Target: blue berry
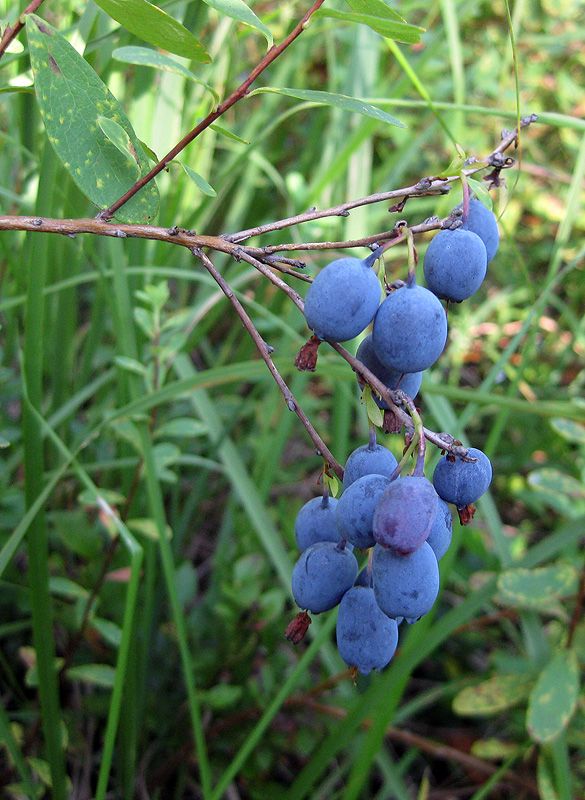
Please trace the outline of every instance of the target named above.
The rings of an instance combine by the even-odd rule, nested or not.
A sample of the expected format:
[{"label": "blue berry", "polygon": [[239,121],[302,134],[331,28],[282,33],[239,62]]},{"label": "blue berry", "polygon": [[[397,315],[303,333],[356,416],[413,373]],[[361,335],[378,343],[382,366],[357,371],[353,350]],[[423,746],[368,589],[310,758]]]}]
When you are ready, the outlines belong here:
[{"label": "blue berry", "polygon": [[362,549],[367,549],[375,545],[372,527],[374,513],[380,497],[390,481],[386,475],[368,474],[359,478],[342,492],[335,513],[335,520],[339,532],[345,539],[356,547]]},{"label": "blue berry", "polygon": [[488,489],[492,478],[492,467],[488,457],[480,450],[476,448],[468,448],[468,456],[477,460],[473,462],[464,461],[460,456],[443,456],[438,462],[433,475],[433,484],[439,496],[448,503],[452,503],[459,509],[463,508],[476,502]]},{"label": "blue berry", "polygon": [[308,326],[319,338],[339,342],[343,342],[352,339],[361,333],[373,320],[381,300],[381,287],[376,272],[368,262],[352,257],[344,257],[330,263],[320,271],[310,286],[306,296],[304,311]]},{"label": "blue berry", "polygon": [[426,541],[437,512],[438,496],[430,480],[424,477],[414,476],[406,476],[390,483],[381,495],[375,510],[373,521],[373,534],[376,542],[383,547],[392,548],[398,555],[405,556],[415,552]]},{"label": "blue berry", "polygon": [[335,524],[335,510],[338,500],[327,495],[321,497],[315,497],[308,501],[299,511],[295,520],[294,529],[296,542],[300,550],[304,551],[311,545],[319,542],[328,541],[339,543],[342,539]]},{"label": "blue berry", "polygon": [[398,641],[398,627],[396,621],[385,615],[376,603],[373,589],[362,586],[355,586],[346,592],[341,601],[337,621],[337,644],[340,655],[347,665],[357,667],[360,672],[367,676],[372,669],[381,670],[389,663],[395,653]]},{"label": "blue berry", "polygon": [[[357,349],[356,356],[389,390],[399,389],[412,399],[418,394],[422,380],[422,371],[411,373],[402,373],[384,366],[377,357],[375,352],[371,334],[368,334],[362,341]],[[381,399],[374,395],[374,399],[379,408],[387,411],[390,407]]]},{"label": "blue berry", "polygon": [[431,609],[437,597],[439,588],[439,572],[437,560],[431,547],[425,541],[420,548],[408,556],[400,556],[393,550],[376,545],[373,550],[372,567],[373,585],[377,603],[386,615],[393,618],[399,617],[412,618],[420,617]]},{"label": "blue berry", "polygon": [[375,352],[380,362],[390,369],[406,373],[417,372],[427,369],[439,358],[445,346],[447,337],[447,319],[445,311],[440,301],[431,291],[412,282],[390,293],[380,306],[375,316],[372,337]]},{"label": "blue berry", "polygon": [[462,227],[454,230],[445,229],[438,232],[430,243],[424,257],[424,274],[427,287],[440,298],[455,302],[460,302],[472,296],[483,282],[487,268],[487,257],[485,245],[479,235]]},{"label": "blue berry", "polygon": [[463,224],[463,228],[467,229],[477,234],[483,240],[486,250],[488,263],[492,260],[498,250],[500,237],[497,219],[494,213],[484,205],[482,201],[473,196],[470,198],[469,215],[467,222]]},{"label": "blue berry", "polygon": [[438,497],[438,509],[426,542],[432,547],[438,562],[445,554],[451,544],[452,536],[452,519],[450,507],[442,498]]},{"label": "blue berry", "polygon": [[356,559],[352,552],[345,546],[331,542],[321,542],[311,546],[302,553],[293,569],[291,585],[294,599],[300,608],[318,614],[331,609],[338,604],[346,591],[353,585],[357,575],[358,567]]},{"label": "blue berry", "polygon": [[344,469],[343,488],[345,490],[360,477],[369,474],[374,474],[390,476],[394,472],[398,465],[397,460],[390,450],[382,445],[370,443],[357,448],[349,455]]}]

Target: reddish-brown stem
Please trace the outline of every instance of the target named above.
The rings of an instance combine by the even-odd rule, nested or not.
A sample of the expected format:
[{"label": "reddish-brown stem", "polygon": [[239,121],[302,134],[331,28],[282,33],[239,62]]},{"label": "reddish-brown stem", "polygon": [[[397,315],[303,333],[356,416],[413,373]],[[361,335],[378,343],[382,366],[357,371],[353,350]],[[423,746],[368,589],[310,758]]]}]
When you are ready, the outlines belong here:
[{"label": "reddish-brown stem", "polygon": [[283,395],[284,399],[289,410],[295,412],[308,433],[320,455],[327,461],[339,479],[343,481],[343,468],[336,460],[311,423],[280,374],[270,356],[270,348],[262,338],[245,310],[222,275],[217,271],[211,261],[200,248],[194,248],[193,252],[217,283],[235,310],[244,326],[252,338],[260,354]]},{"label": "reddish-brown stem", "polygon": [[581,573],[574,610],[570,621],[569,630],[567,641],[567,649],[572,646],[577,626],[582,614],[585,597],[585,562],[584,562]]},{"label": "reddish-brown stem", "polygon": [[237,102],[247,95],[251,86],[258,77],[274,60],[278,58],[303,31],[313,13],[323,4],[324,0],[316,0],[311,7],[291,32],[280,45],[271,47],[266,54],[238,88],[179,142],[169,153],[119,199],[107,209],[103,210],[97,215],[99,219],[106,220],[112,218],[116,211],[157,175],[188,145],[200,134]]},{"label": "reddish-brown stem", "polygon": [[4,31],[0,40],[0,59],[5,52],[8,46],[14,39],[26,24],[26,17],[27,15],[35,12],[45,0],[32,0],[19,17],[16,23],[12,26],[8,26]]}]

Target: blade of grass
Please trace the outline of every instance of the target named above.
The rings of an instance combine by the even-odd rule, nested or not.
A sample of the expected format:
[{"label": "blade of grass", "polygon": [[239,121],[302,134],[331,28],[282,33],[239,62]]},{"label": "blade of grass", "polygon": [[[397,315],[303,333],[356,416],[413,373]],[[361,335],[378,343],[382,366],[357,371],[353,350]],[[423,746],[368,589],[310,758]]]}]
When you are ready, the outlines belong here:
[{"label": "blade of grass", "polygon": [[[385,39],[386,43],[400,65],[409,78],[415,88],[425,101],[425,105],[431,109],[441,127],[454,145],[458,143],[439,112],[439,105],[433,101],[430,94],[414,70],[405,57],[397,43],[389,39]],[[453,104],[455,107],[459,104]]]},{"label": "blade of grass", "polygon": [[12,730],[9,716],[5,708],[3,703],[0,703],[0,740],[6,748],[10,757],[20,776],[21,780],[29,798],[35,798],[38,792],[35,789],[31,772],[22,753],[21,749]]},{"label": "blade of grass", "polygon": [[143,550],[121,519],[103,498],[98,488],[83,468],[78,464],[75,456],[37,410],[31,405],[26,385],[23,388],[23,399],[44,432],[63,456],[67,465],[71,464],[80,481],[89,492],[102,512],[106,514],[130,555],[130,577],[124,610],[121,640],[119,645],[114,684],[109,709],[96,793],[96,800],[103,800],[106,794],[113,756],[123,694],[125,687],[126,672],[132,639],[135,612],[137,601]]},{"label": "blade of grass", "polygon": [[[55,644],[53,630],[53,608],[48,583],[48,530],[42,504],[36,516],[31,519],[27,532],[28,567],[34,643],[39,680],[42,726],[55,800],[66,800],[65,769],[65,757],[61,727],[62,720],[55,663]],[[44,288],[49,260],[50,236],[28,236],[26,243],[26,259],[28,274],[28,284],[24,349],[23,382],[30,394],[31,402],[23,411],[23,438],[26,504],[29,510],[43,490],[44,450],[40,425],[34,409],[43,407],[44,324],[45,316]],[[42,160],[35,213],[43,215],[54,211],[54,194],[58,171],[57,158],[47,143]]]},{"label": "blade of grass", "polygon": [[[462,107],[465,103],[465,86],[464,63],[460,30],[457,12],[457,7],[454,0],[441,0],[441,11],[445,27],[453,87],[453,95],[455,103]],[[454,118],[454,128],[458,141],[464,133],[463,128],[463,114],[459,109]]]},{"label": "blade of grass", "polygon": [[274,698],[251,733],[247,736],[246,740],[213,790],[210,800],[221,800],[230,784],[261,739],[264,733],[286,700],[291,694],[314,658],[330,636],[335,625],[335,616],[329,616]]},{"label": "blade of grass", "polygon": [[[158,531],[157,544],[162,564],[162,569],[171,610],[171,616],[177,638],[181,663],[186,689],[192,729],[204,798],[208,798],[211,787],[211,772],[203,728],[200,701],[195,681],[195,670],[189,647],[186,621],[179,599],[171,543],[167,535],[167,523],[163,497],[155,463],[150,432],[146,423],[140,422],[138,426],[141,450],[144,461],[144,477],[148,498],[149,511]],[[113,280],[118,339],[122,355],[136,360],[138,351],[133,321],[133,309],[125,266],[126,257],[110,242],[112,261],[115,265]],[[137,399],[145,393],[140,377],[128,373],[126,377],[130,395]],[[154,608],[154,598],[150,596],[144,598],[145,606]],[[149,583],[151,594],[154,590],[154,580]]]}]

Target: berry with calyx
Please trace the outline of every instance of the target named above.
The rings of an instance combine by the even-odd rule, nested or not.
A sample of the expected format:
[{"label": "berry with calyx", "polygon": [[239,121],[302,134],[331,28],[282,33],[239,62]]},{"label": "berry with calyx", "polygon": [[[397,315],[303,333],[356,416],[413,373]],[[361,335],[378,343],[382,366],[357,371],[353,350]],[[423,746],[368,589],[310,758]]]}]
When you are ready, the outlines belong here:
[{"label": "berry with calyx", "polygon": [[341,601],[337,621],[336,633],[338,650],[345,663],[349,666],[355,666],[362,674],[367,675],[373,670],[381,670],[389,663],[395,653],[398,641],[398,627],[396,621],[383,613],[376,602],[373,589],[362,586],[355,586],[346,592]]},{"label": "berry with calyx", "polygon": [[392,548],[398,555],[407,556],[419,549],[427,539],[437,512],[439,499],[431,481],[424,477],[415,475],[404,477],[389,484],[380,497],[375,510],[372,529],[375,541],[384,548]]},{"label": "berry with calyx", "polygon": [[302,553],[293,569],[291,585],[294,599],[300,608],[318,614],[331,609],[338,605],[346,591],[354,584],[358,570],[357,560],[345,543],[321,542],[311,546]]},{"label": "berry with calyx", "polygon": [[372,561],[372,576],[375,595],[378,605],[386,615],[393,618],[404,617],[409,619],[420,617],[431,609],[437,597],[439,588],[439,572],[437,560],[431,547],[425,541],[421,547],[408,556],[400,556],[394,550],[382,547],[378,544],[374,547]]},{"label": "berry with calyx", "polygon": [[304,310],[308,327],[321,339],[337,342],[343,342],[355,338],[371,323],[380,304],[381,290],[377,273],[373,268],[376,252],[364,260],[353,257],[340,258],[330,263],[319,272],[310,286],[306,296]]},{"label": "berry with calyx", "polygon": [[492,477],[492,467],[489,458],[480,450],[476,448],[468,448],[468,458],[474,460],[467,460],[459,456],[445,455],[438,462],[433,475],[433,484],[438,495],[448,503],[454,504],[459,510],[476,502],[488,490]]},{"label": "berry with calyx", "polygon": [[497,219],[494,213],[484,205],[484,203],[475,196],[471,196],[470,199],[468,220],[464,222],[462,227],[477,234],[482,240],[486,249],[488,263],[492,260],[498,250],[500,237]]},{"label": "berry with calyx", "polygon": [[[384,366],[377,357],[375,352],[371,333],[361,341],[356,353],[356,358],[360,361],[390,390],[400,389],[412,399],[418,394],[422,381],[422,371],[410,373],[403,373]],[[374,394],[374,399],[379,408],[383,410],[389,410],[388,404]]]},{"label": "berry with calyx", "polygon": [[335,524],[335,510],[338,500],[325,493],[323,496],[313,498],[303,505],[299,511],[295,520],[294,529],[296,542],[300,550],[304,551],[310,546],[319,542],[329,541],[338,543],[342,540]]},{"label": "berry with calyx", "polygon": [[390,478],[384,475],[368,474],[359,478],[343,491],[336,508],[335,519],[338,530],[345,539],[356,547],[362,549],[367,549],[374,546],[375,542],[372,528],[375,510],[379,500],[382,494],[390,482]]},{"label": "berry with calyx", "polygon": [[376,355],[381,363],[391,369],[406,373],[420,372],[434,364],[444,350],[447,337],[447,319],[445,311],[439,299],[429,290],[416,284],[414,274],[409,274],[407,284],[390,293],[379,307],[374,320],[372,339]]},{"label": "berry with calyx", "polygon": [[399,464],[390,450],[374,441],[356,448],[349,456],[345,464],[343,482],[344,491],[359,478],[369,474],[391,476]]},{"label": "berry with calyx", "polygon": [[487,257],[486,248],[481,238],[472,231],[461,227],[454,230],[445,229],[438,232],[430,243],[425,254],[423,267],[427,287],[438,297],[454,302],[460,302],[472,296],[482,284],[487,270]]}]

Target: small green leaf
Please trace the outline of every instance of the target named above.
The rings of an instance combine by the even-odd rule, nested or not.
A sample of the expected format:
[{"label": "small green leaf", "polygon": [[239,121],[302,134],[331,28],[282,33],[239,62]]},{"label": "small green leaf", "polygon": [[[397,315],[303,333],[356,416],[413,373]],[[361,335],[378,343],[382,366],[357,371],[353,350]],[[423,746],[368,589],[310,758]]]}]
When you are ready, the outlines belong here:
[{"label": "small green leaf", "polygon": [[497,675],[475,686],[463,689],[454,699],[453,708],[456,713],[462,716],[489,716],[520,703],[528,695],[532,682],[526,676],[516,675]]},{"label": "small green leaf", "polygon": [[482,759],[498,761],[507,759],[518,752],[519,748],[518,744],[510,742],[505,742],[496,738],[488,738],[475,740],[471,747],[471,753],[475,756]]},{"label": "small green leaf", "polygon": [[552,468],[544,468],[531,472],[528,476],[528,484],[542,494],[544,499],[552,506],[573,519],[577,518],[585,514],[585,486],[573,477]]},{"label": "small green leaf", "polygon": [[210,706],[214,709],[226,709],[236,704],[240,699],[243,693],[243,687],[238,685],[219,684],[204,692],[200,693],[202,701]]},{"label": "small green leaf", "polygon": [[[158,529],[154,520],[147,518],[137,519],[128,520],[127,523],[128,528],[132,531],[143,535],[149,539],[158,540],[159,536],[158,533]],[[167,538],[172,539],[172,529],[167,525],[166,530]]]},{"label": "small green leaf", "polygon": [[210,124],[210,128],[223,135],[235,141],[248,145],[250,144],[248,141],[238,136],[222,126],[215,124]]},{"label": "small green leaf", "polygon": [[406,128],[405,124],[386,112],[361,100],[343,95],[321,91],[286,88],[262,87],[249,93],[248,97],[261,93],[267,92],[285,95],[306,101],[329,106],[338,107],[342,109],[367,116],[397,127]]},{"label": "small green leaf", "polygon": [[334,498],[336,497],[339,490],[339,482],[337,478],[330,470],[327,464],[325,464],[322,475],[322,480],[324,485],[328,487],[329,495]]},{"label": "small green leaf", "polygon": [[353,11],[357,13],[369,15],[385,19],[391,19],[399,22],[406,23],[405,19],[397,12],[391,8],[382,0],[347,0],[348,4]]},{"label": "small green leaf", "polygon": [[49,589],[52,594],[72,600],[83,599],[87,599],[89,596],[89,591],[67,578],[56,576],[49,577]]},{"label": "small green leaf", "polygon": [[535,741],[542,743],[550,741],[566,728],[576,708],[579,692],[579,667],[575,653],[570,650],[562,650],[554,655],[551,660],[541,673],[530,695],[526,721],[528,732]]},{"label": "small green leaf", "polygon": [[206,4],[213,8],[218,12],[245,24],[257,30],[263,34],[267,41],[269,48],[273,43],[273,38],[270,30],[264,25],[253,11],[241,0],[204,0]]},{"label": "small green leaf", "polygon": [[185,172],[191,180],[197,187],[199,190],[208,196],[213,197],[217,195],[216,191],[197,173],[185,164],[180,162]]},{"label": "small green leaf", "polygon": [[369,421],[376,427],[382,427],[383,423],[383,413],[376,403],[373,397],[371,388],[365,385],[363,393],[363,398],[365,401],[366,409]]},{"label": "small green leaf", "polygon": [[[101,498],[110,505],[113,506],[120,505],[124,503],[126,499],[124,495],[114,490],[106,489],[101,488],[99,493]],[[78,494],[78,502],[82,505],[90,507],[96,507],[97,505],[93,493],[88,490],[84,490]]]},{"label": "small green leaf", "polygon": [[333,9],[328,9],[320,8],[315,12],[314,17],[331,18],[351,23],[359,23],[364,24],[383,36],[390,39],[404,43],[415,44],[420,42],[420,34],[424,32],[424,29],[401,22],[391,20],[363,13],[354,13],[344,12]]},{"label": "small green leaf", "polygon": [[158,51],[151,48],[136,46],[126,46],[113,50],[112,57],[121,62],[150,67],[184,76],[188,79],[197,83],[205,88],[213,96],[215,103],[219,103],[219,96],[215,90],[206,83],[202,81],[190,70],[183,65],[166,55]]},{"label": "small green leaf", "polygon": [[578,574],[576,568],[568,564],[562,564],[531,569],[519,568],[506,571],[501,574],[498,579],[498,601],[506,605],[518,608],[540,609],[546,611],[551,602],[567,596],[575,591],[578,579]]},{"label": "small green leaf", "polygon": [[471,189],[476,197],[491,211],[493,207],[493,202],[490,194],[484,183],[467,176],[466,180],[470,189]]},{"label": "small green leaf", "polygon": [[91,619],[91,625],[101,636],[104,640],[115,647],[119,647],[121,642],[122,634],[121,628],[117,625],[109,620],[93,616]]},{"label": "small green leaf", "polygon": [[[26,20],[30,56],[39,107],[49,140],[66,169],[84,194],[100,209],[105,209],[135,184],[137,163],[141,175],[145,175],[149,168],[148,160],[120,104],[86,61],[59,32],[34,14],[28,14]],[[116,220],[132,223],[146,223],[158,213],[159,197],[155,182],[150,182],[125,204],[116,214]],[[105,117],[121,127],[130,140],[133,156],[123,154],[104,134],[99,124],[99,117]]]},{"label": "small green leaf", "polygon": [[81,680],[81,681],[106,688],[112,688],[115,680],[115,669],[109,665],[99,664],[88,664],[69,668],[66,673],[70,680]]},{"label": "small green leaf", "polygon": [[139,179],[140,167],[136,159],[136,154],[129,137],[125,130],[116,121],[100,115],[97,119],[99,125],[103,132],[116,148],[134,164],[135,168],[135,179]]},{"label": "small green leaf", "polygon": [[147,374],[148,368],[143,364],[137,360],[126,356],[116,356],[114,360],[117,366],[126,371],[143,377]]},{"label": "small green leaf", "polygon": [[206,63],[210,62],[211,58],[200,43],[189,30],[157,6],[145,0],[96,0],[96,4],[102,8],[109,16],[139,38],[155,46],[191,60]]},{"label": "small green leaf", "polygon": [[207,434],[209,431],[208,426],[198,420],[188,417],[182,417],[173,419],[161,425],[156,431],[156,436],[160,438],[164,436],[184,438],[192,438]]},{"label": "small green leaf", "polygon": [[582,424],[576,421],[560,418],[553,418],[551,421],[551,425],[556,432],[568,441],[574,443],[581,445],[585,445],[585,425]]}]

